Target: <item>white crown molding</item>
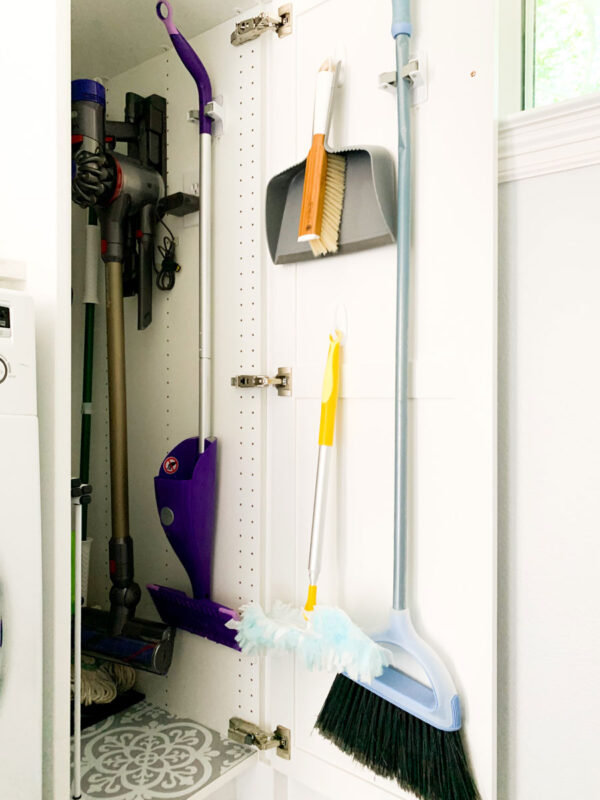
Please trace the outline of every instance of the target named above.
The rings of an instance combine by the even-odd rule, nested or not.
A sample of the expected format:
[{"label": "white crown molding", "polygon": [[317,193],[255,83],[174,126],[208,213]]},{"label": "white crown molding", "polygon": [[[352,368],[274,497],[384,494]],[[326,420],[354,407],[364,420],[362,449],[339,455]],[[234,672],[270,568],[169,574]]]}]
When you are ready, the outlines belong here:
[{"label": "white crown molding", "polygon": [[517,113],[500,122],[498,143],[499,155],[498,179],[500,183],[532,177],[600,163],[600,93],[550,106]]}]

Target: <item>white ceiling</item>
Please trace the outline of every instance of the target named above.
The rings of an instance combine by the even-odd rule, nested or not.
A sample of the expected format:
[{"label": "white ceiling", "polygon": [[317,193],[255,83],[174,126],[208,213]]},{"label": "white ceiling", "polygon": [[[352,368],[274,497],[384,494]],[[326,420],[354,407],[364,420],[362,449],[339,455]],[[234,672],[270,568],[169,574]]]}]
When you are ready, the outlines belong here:
[{"label": "white ceiling", "polygon": [[[112,77],[158,54],[170,46],[170,41],[163,25],[158,21],[155,9],[157,0],[72,0],[72,78]],[[174,22],[187,39],[236,16],[239,12],[257,6],[257,0],[172,0]]]}]

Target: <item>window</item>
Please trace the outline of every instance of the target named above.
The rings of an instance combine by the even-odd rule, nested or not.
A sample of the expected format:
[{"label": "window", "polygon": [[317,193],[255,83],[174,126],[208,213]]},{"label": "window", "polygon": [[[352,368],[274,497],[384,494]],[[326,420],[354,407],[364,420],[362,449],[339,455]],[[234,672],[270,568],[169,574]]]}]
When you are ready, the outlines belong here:
[{"label": "window", "polygon": [[550,104],[600,90],[600,0],[525,0],[524,107],[531,108]]}]

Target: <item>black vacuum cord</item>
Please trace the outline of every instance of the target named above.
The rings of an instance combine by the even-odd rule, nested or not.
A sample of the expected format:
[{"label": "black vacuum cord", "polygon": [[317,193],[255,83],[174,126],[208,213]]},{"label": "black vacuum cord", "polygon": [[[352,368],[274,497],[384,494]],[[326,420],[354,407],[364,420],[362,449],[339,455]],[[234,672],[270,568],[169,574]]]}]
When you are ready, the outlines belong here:
[{"label": "black vacuum cord", "polygon": [[163,243],[158,245],[158,250],[162,258],[160,266],[155,265],[156,280],[156,284],[159,289],[163,291],[171,291],[174,287],[176,279],[176,273],[181,271],[181,267],[175,259],[175,238],[171,230],[161,218],[161,223],[167,231],[167,235],[164,236]]}]

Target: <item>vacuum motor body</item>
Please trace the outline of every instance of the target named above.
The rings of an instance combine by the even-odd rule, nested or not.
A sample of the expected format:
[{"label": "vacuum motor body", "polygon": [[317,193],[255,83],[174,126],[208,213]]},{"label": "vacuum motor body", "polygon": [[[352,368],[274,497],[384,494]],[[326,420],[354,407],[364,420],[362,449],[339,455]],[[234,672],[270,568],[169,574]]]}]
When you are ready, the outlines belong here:
[{"label": "vacuum motor body", "polygon": [[[74,202],[84,208],[94,207],[100,219],[102,235],[102,258],[104,262],[118,261],[123,264],[123,279],[124,297],[138,295],[138,329],[145,329],[152,321],[152,291],[154,260],[154,230],[158,219],[157,206],[163,196],[166,179],[166,100],[158,95],[144,97],[130,92],[126,94],[124,121],[107,120],[105,91],[103,85],[91,80],[77,80],[72,82],[72,196]],[[127,155],[115,150],[118,143],[127,144]]]}]

